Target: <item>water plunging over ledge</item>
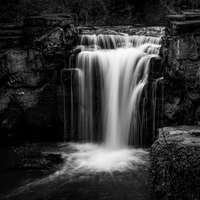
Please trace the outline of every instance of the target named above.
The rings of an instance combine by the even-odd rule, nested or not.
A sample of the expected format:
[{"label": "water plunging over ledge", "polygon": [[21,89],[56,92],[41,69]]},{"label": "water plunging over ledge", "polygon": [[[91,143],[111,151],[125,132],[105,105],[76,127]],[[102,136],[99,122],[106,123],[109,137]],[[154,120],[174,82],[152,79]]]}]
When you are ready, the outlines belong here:
[{"label": "water plunging over ledge", "polygon": [[124,35],[83,35],[80,39],[80,47],[83,51],[76,57],[76,66],[78,73],[78,114],[73,114],[70,116],[78,116],[77,124],[73,125],[78,127],[77,140],[82,143],[71,143],[70,146],[76,150],[76,153],[68,155],[72,167],[67,167],[71,169],[91,171],[101,171],[126,170],[132,168],[138,161],[141,165],[146,164],[146,158],[147,152],[142,150],[139,154],[138,150],[130,146],[141,146],[145,144],[147,137],[146,132],[143,132],[144,120],[145,115],[141,110],[140,106],[143,89],[148,80],[150,59],[158,56],[161,38],[157,37],[135,36]]},{"label": "water plunging over ledge", "polygon": [[[160,38],[141,36],[130,36],[126,34],[123,35],[83,35],[81,39],[81,46],[83,50],[79,55],[77,59],[77,67],[79,70],[79,112],[78,137],[79,141],[87,141],[94,142],[96,137],[95,134],[100,135],[96,138],[102,138],[106,148],[113,149],[120,149],[125,148],[129,145],[145,145],[145,136],[142,131],[142,116],[139,109],[141,95],[144,87],[148,80],[150,58],[158,57],[160,45]],[[97,104],[94,100],[99,99]]]}]

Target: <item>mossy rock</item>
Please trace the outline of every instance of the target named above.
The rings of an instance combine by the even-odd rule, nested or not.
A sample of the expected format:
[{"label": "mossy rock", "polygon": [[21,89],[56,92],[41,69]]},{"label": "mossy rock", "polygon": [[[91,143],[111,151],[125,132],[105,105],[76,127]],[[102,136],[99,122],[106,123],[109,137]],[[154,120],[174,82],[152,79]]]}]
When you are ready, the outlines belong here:
[{"label": "mossy rock", "polygon": [[200,134],[200,127],[196,126],[178,126],[176,127],[166,127],[159,129],[159,134],[158,138],[151,147],[150,154],[150,183],[152,199],[159,200],[171,199],[172,200],[184,200],[186,199],[191,200],[200,199]]}]

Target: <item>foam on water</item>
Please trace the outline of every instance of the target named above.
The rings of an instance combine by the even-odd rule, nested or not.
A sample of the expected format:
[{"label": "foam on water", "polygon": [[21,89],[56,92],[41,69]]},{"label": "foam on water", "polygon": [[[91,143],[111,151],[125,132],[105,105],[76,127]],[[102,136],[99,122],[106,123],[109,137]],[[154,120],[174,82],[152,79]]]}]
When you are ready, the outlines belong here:
[{"label": "foam on water", "polygon": [[147,164],[147,162],[148,152],[143,149],[126,148],[117,150],[111,150],[107,148],[106,149],[104,145],[99,145],[91,143],[72,143],[68,144],[74,149],[74,152],[66,154],[66,163],[65,168],[64,168],[59,172],[63,173],[68,172],[72,173],[85,172],[85,173],[98,172],[104,171],[111,172],[116,170],[118,171],[122,171],[130,169],[137,169],[139,166]]}]

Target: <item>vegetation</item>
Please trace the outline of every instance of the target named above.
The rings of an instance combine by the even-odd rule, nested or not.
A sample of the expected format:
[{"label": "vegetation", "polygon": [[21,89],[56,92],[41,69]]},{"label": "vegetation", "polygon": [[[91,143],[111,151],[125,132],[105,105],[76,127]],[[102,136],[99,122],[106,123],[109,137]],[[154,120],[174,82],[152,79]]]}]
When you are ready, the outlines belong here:
[{"label": "vegetation", "polygon": [[106,0],[51,0],[9,0],[11,1],[4,0],[0,0],[1,7],[0,8],[0,22],[16,22],[21,23],[26,16],[32,14],[60,13],[71,13],[76,14],[82,24],[108,24],[125,23],[123,22],[130,23],[132,20],[132,6],[125,1],[121,2],[112,1]]},{"label": "vegetation", "polygon": [[180,10],[191,8],[200,8],[200,0],[148,0],[150,1],[142,0],[138,1],[128,0],[120,1],[122,0],[55,0],[0,0],[0,22],[16,22],[21,23],[26,16],[31,14],[50,13],[71,13],[75,14],[79,18],[79,22],[84,25],[101,24],[105,24],[109,25],[114,24],[146,23],[159,23],[163,21],[163,17],[167,14],[175,14],[180,13]]}]

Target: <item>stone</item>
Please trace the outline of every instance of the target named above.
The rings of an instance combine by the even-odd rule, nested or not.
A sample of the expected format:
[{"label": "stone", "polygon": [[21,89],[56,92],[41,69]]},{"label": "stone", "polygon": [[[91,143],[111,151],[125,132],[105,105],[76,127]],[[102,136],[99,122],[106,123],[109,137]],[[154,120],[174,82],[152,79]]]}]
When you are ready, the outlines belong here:
[{"label": "stone", "polygon": [[[177,97],[175,97],[171,96],[171,101],[169,101],[165,102],[164,108],[165,106],[164,112],[165,118],[166,116],[169,120],[176,121],[175,119],[181,114],[182,115],[183,108],[182,103],[182,102],[181,98]],[[179,118],[180,120],[180,117]]]},{"label": "stone", "polygon": [[25,19],[24,24],[23,32],[24,36],[25,43],[28,44],[32,43],[34,41],[42,36],[47,34],[53,30],[57,27],[61,27],[64,29],[75,27],[73,26],[77,23],[75,23],[74,16],[71,14],[64,14],[60,13],[62,14],[49,14],[39,15],[29,16]]},{"label": "stone", "polygon": [[189,59],[196,60],[198,59],[198,55],[196,43],[192,35],[188,35],[183,38],[181,37],[176,40],[176,47],[175,45],[176,52],[175,50],[176,54],[175,56],[177,60],[181,59]]},{"label": "stone", "polygon": [[27,51],[23,50],[10,50],[7,52],[7,56],[9,71],[12,74],[19,72],[22,72],[27,71]]},{"label": "stone", "polygon": [[184,120],[184,124],[191,125],[195,124],[194,123],[195,113],[195,106],[193,102],[187,97],[189,96],[186,96],[184,103],[184,113],[185,111]]},{"label": "stone", "polygon": [[172,27],[171,31],[172,35],[179,35],[193,32],[197,34],[200,29],[200,20],[190,20],[188,21],[175,21],[171,23]]},{"label": "stone", "polygon": [[[44,129],[44,130],[54,131],[55,135],[55,129],[56,107],[56,101],[55,97],[56,89],[56,72],[48,73],[48,78],[42,83],[41,81],[41,86],[37,85],[37,86],[32,85],[32,89],[30,85],[17,85],[20,87],[13,87],[9,88],[5,86],[0,88],[0,122],[5,131],[11,131],[17,127],[19,128],[14,132],[19,133],[17,132],[23,133],[25,137],[31,137],[32,133],[36,134]],[[27,136],[26,133],[28,130],[29,134]],[[44,131],[43,135],[45,135],[45,131]],[[28,83],[28,76],[27,81]]]},{"label": "stone", "polygon": [[7,56],[5,52],[4,51],[0,53],[0,80],[1,80],[5,77],[9,75],[7,74],[11,73],[9,71],[9,67],[7,59]]},{"label": "stone", "polygon": [[157,79],[161,78],[163,75],[163,71],[164,71],[162,63],[162,59],[160,58],[152,58],[150,62],[149,76],[148,79],[150,81],[155,81]]},{"label": "stone", "polygon": [[171,59],[167,62],[169,62],[170,68],[168,69],[168,73],[171,73],[171,76],[176,79],[181,79],[187,82],[195,83],[198,78],[198,74],[200,66],[198,61],[192,61],[188,59],[182,60]]},{"label": "stone", "polygon": [[187,199],[199,199],[200,197],[199,191],[200,187],[199,183],[200,179],[200,126],[190,126],[182,125],[180,126],[165,127],[158,129],[158,136],[156,140],[151,147],[150,152],[150,182],[151,198],[157,200],[170,198],[171,199],[185,199],[187,196]]},{"label": "stone", "polygon": [[51,77],[47,76],[50,74],[49,73],[43,72],[34,72],[20,73],[20,72],[13,75],[9,76],[9,79],[7,83],[9,87],[15,88],[24,87],[30,87],[28,88],[34,87],[38,87],[45,84],[49,79]]},{"label": "stone", "polygon": [[200,94],[196,92],[188,92],[188,94],[187,94],[189,99],[193,102],[200,102]]},{"label": "stone", "polygon": [[40,44],[41,46],[42,44],[41,50],[43,54],[54,54],[59,50],[60,50],[64,49],[65,45],[65,36],[64,31],[60,28],[56,28],[54,29],[45,35],[44,35],[36,40],[35,42]]}]

